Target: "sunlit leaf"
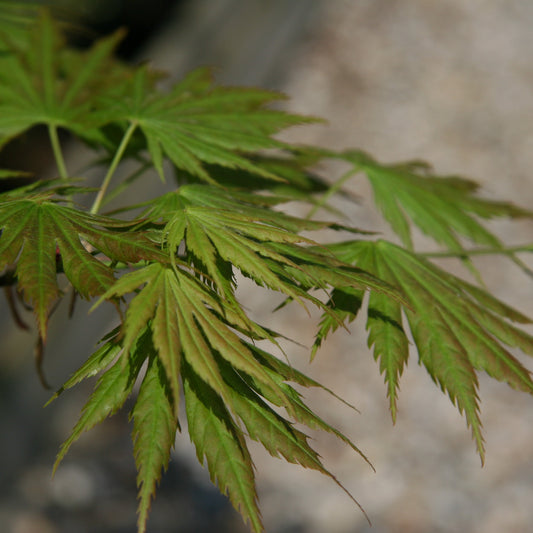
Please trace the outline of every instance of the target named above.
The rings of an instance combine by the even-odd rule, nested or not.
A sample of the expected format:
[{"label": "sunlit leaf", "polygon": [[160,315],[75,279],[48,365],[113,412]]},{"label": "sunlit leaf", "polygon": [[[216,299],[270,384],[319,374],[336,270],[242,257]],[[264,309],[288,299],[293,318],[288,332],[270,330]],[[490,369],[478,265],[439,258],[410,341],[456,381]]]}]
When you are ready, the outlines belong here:
[{"label": "sunlit leaf", "polygon": [[155,91],[149,72],[141,67],[135,74],[131,84],[123,85],[123,93],[117,94],[113,107],[104,114],[108,121],[120,123],[124,121],[137,125],[143,134],[154,166],[163,179],[163,160],[166,156],[177,168],[209,182],[216,182],[216,178],[206,171],[203,164],[212,164],[230,168],[243,169],[266,178],[284,181],[263,166],[257,165],[243,154],[259,150],[286,147],[285,143],[272,138],[273,134],[287,127],[316,120],[264,108],[267,104],[285,98],[282,94],[251,88],[226,88],[214,86],[210,72],[204,68],[192,73],[166,93]]},{"label": "sunlit leaf", "polygon": [[[369,271],[398,286],[408,299],[410,307],[403,309],[421,361],[430,375],[450,397],[461,413],[465,414],[482,460],[485,458],[479,410],[477,370],[484,370],[492,377],[522,391],[533,393],[533,383],[530,373],[506,347],[515,347],[533,356],[533,337],[512,325],[508,319],[527,322],[526,317],[498,301],[483,290],[453,276],[421,257],[385,241],[353,241],[330,246],[336,255]],[[395,416],[398,381],[408,356],[401,305],[390,300],[384,300],[372,293],[369,303],[367,327],[370,331],[369,344],[373,345],[375,355],[380,361],[380,369],[385,374],[393,417]],[[354,318],[358,310],[357,304],[349,313],[349,319]],[[346,318],[346,311],[341,310],[342,318]]]},{"label": "sunlit leaf", "polygon": [[354,165],[355,169],[365,174],[372,185],[375,202],[385,218],[399,236],[406,247],[412,249],[411,224],[415,224],[425,233],[441,244],[454,251],[463,251],[463,246],[459,238],[464,237],[473,242],[498,249],[502,246],[498,238],[481,224],[476,217],[488,219],[496,217],[531,217],[533,213],[510,203],[490,200],[477,196],[479,185],[473,181],[455,176],[438,176],[433,173],[428,165],[417,162],[392,165],[380,164],[362,151],[347,151],[341,156]]}]

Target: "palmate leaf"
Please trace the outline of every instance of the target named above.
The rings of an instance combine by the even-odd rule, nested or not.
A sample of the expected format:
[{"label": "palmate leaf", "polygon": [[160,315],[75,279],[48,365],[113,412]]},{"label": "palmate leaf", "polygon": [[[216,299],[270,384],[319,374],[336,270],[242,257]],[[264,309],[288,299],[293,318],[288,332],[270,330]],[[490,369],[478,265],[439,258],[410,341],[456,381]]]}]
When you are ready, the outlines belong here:
[{"label": "palmate leaf", "polygon": [[[224,190],[208,185],[187,185],[160,198],[143,216],[168,221],[163,231],[163,238],[173,256],[184,242],[185,249],[196,268],[204,272],[221,294],[240,308],[234,300],[231,267],[236,268],[262,286],[266,286],[302,303],[306,300],[322,307],[322,302],[307,291],[311,287],[325,287],[339,283],[383,291],[395,295],[395,289],[371,275],[340,262],[324,249],[320,250],[311,239],[303,237],[298,232],[341,227],[334,223],[308,220],[290,216],[269,208],[285,200],[278,197],[256,195],[234,190]],[[350,231],[360,231],[342,227]]]},{"label": "palmate leaf", "polygon": [[[119,297],[132,292],[136,293],[129,304],[121,330],[120,343],[123,359],[139,345],[139,337],[150,331],[151,343],[157,356],[162,384],[168,384],[168,395],[158,384],[160,401],[177,417],[177,403],[180,378],[183,382],[190,436],[196,447],[200,461],[206,460],[212,478],[256,531],[262,531],[255,491],[253,469],[244,434],[237,420],[244,422],[249,437],[262,443],[273,455],[318,471],[328,476],[341,486],[333,475],[323,466],[314,450],[309,446],[306,436],[268,406],[268,402],[285,409],[289,417],[310,427],[331,432],[360,453],[357,447],[346,437],[316,416],[303,402],[300,395],[286,382],[293,381],[307,387],[320,385],[247,341],[243,337],[271,339],[260,327],[248,330],[248,322],[235,312],[233,305],[189,273],[178,263],[173,267],[154,263],[122,276],[100,299]],[[140,472],[141,505],[144,518],[159,474],[166,464],[164,450],[146,451],[156,462],[147,481]],[[153,449],[157,440],[142,434],[152,428],[148,422],[146,427],[135,430],[136,440]],[[153,432],[163,431],[167,434],[169,415],[165,414]],[[84,373],[92,372],[99,360],[88,363]]]},{"label": "palmate leaf", "polygon": [[57,271],[63,271],[76,290],[85,298],[100,295],[114,283],[115,279],[111,268],[93,255],[92,251],[101,252],[109,259],[129,263],[135,263],[143,259],[150,260],[156,259],[165,260],[165,256],[144,231],[131,231],[132,224],[103,217],[95,216],[58,204],[50,199],[51,193],[25,198],[0,202],[0,272],[6,268],[15,268],[19,288],[33,307],[41,337],[45,340],[48,317],[53,304],[61,296],[57,280]]},{"label": "palmate leaf", "polygon": [[[330,246],[337,256],[377,275],[400,288],[409,300],[410,308],[403,309],[421,361],[431,376],[450,397],[461,413],[465,414],[482,460],[485,458],[479,413],[476,370],[484,370],[492,377],[522,391],[533,393],[533,384],[530,373],[504,346],[517,348],[533,356],[533,337],[512,325],[508,320],[529,324],[529,319],[481,289],[463,281],[437,267],[425,259],[388,242],[353,241]],[[380,359],[380,369],[385,375],[394,416],[398,381],[408,357],[408,345],[401,320],[402,310],[400,304],[389,299],[388,301],[373,293],[370,297],[367,324],[369,331],[369,344],[374,346],[375,356]],[[340,308],[340,318],[354,318],[361,300],[355,295],[353,309]],[[331,327],[324,321],[318,338],[323,337]]]},{"label": "palmate leaf", "polygon": [[216,176],[211,176],[202,165],[209,164],[246,170],[261,176],[280,181],[284,180],[263,166],[254,164],[253,160],[242,155],[264,149],[283,148],[287,144],[273,139],[272,135],[289,126],[312,122],[317,120],[264,108],[267,104],[285,98],[282,94],[255,89],[214,87],[210,72],[206,69],[196,70],[165,93],[155,89],[153,75],[145,68],[138,68],[131,81],[117,85],[115,92],[107,96],[103,104],[102,119],[109,123],[121,124],[128,123],[140,129],[144,137],[152,162],[162,179],[164,179],[163,162],[165,156],[179,169],[208,182],[216,182]]},{"label": "palmate leaf", "polygon": [[94,112],[96,99],[108,86],[116,83],[125,69],[110,56],[122,36],[122,31],[100,41],[86,52],[78,52],[65,46],[65,41],[56,24],[44,10],[40,16],[27,30],[27,39],[23,42],[12,42],[9,34],[0,34],[0,42],[9,47],[9,53],[0,55],[0,145],[35,125],[40,124],[66,128],[83,139],[105,143],[106,139],[99,131]]},{"label": "palmate leaf", "polygon": [[[100,300],[124,295],[144,285],[141,291],[134,297],[129,305],[123,327],[124,339],[124,350],[128,350],[144,327],[150,322],[153,332],[153,341],[166,371],[177,403],[180,358],[184,357],[196,373],[225,400],[229,400],[227,389],[218,366],[212,355],[214,350],[238,369],[249,373],[272,389],[274,396],[282,398],[283,394],[277,385],[253,358],[244,343],[218,316],[225,316],[226,303],[204,285],[184,271],[155,263],[123,276],[103,295]],[[231,317],[235,315],[229,307]]]},{"label": "palmate leaf", "polygon": [[363,152],[357,151],[347,151],[340,156],[353,164],[355,170],[363,172],[368,178],[373,189],[375,202],[380,211],[407,248],[413,249],[411,233],[411,222],[440,244],[455,252],[465,252],[459,237],[464,237],[474,243],[487,246],[498,250],[503,246],[498,238],[481,224],[475,217],[487,219],[498,217],[531,217],[533,213],[509,203],[488,200],[475,196],[479,189],[479,185],[473,181],[454,176],[443,177],[434,175],[428,165],[416,162],[399,165],[386,165],[379,163]]},{"label": "palmate leaf", "polygon": [[294,263],[267,245],[272,242],[283,242],[295,245],[301,243],[314,244],[314,242],[298,235],[298,231],[322,228],[329,224],[302,220],[268,209],[276,200],[275,198],[259,197],[246,193],[218,191],[211,186],[187,185],[173,193],[174,209],[164,232],[171,252],[176,251],[183,239],[189,253],[204,267],[209,275],[226,297],[230,295],[232,289],[228,285],[228,277],[221,272],[220,263],[226,262],[239,269],[257,283],[285,293],[295,298],[299,297],[292,288],[290,283],[285,283],[273,272],[266,259],[288,266],[298,267]]}]

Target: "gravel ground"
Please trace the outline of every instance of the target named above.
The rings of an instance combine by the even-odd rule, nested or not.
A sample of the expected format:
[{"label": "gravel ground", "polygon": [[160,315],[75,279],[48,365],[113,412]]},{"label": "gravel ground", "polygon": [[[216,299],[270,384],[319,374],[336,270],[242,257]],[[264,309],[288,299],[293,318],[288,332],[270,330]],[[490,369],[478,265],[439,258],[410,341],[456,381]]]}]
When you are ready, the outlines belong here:
[{"label": "gravel ground", "polygon": [[[505,197],[527,207],[532,203],[533,96],[530,91],[533,67],[528,55],[533,45],[533,3],[524,0],[511,3],[502,1],[336,0],[323,4],[319,19],[314,18],[300,44],[260,56],[262,62],[279,54],[279,66],[265,83],[285,91],[292,97],[291,110],[326,117],[331,124],[290,131],[290,139],[340,148],[355,146],[386,162],[416,158],[430,161],[440,173],[456,173],[479,180],[487,197]],[[371,529],[360,511],[331,480],[273,459],[254,447],[264,521],[270,533],[457,533],[526,533],[533,522],[533,462],[530,451],[533,440],[533,399],[480,376],[482,411],[487,448],[486,464],[482,469],[463,419],[412,358],[402,380],[397,426],[391,426],[382,379],[368,350],[362,325],[356,324],[349,333],[337,332],[309,368],[306,350],[291,347],[292,361],[344,397],[362,412],[357,414],[323,394],[309,395],[309,401],[325,418],[352,437],[376,467],[376,474],[355,454],[327,437],[315,436],[315,444],[329,468],[364,507],[373,522]],[[133,532],[135,517],[134,474],[126,421],[118,416],[79,442],[52,483],[49,476],[55,450],[72,425],[87,390],[81,390],[39,414],[47,396],[23,361],[3,358],[0,411],[2,417],[0,519],[10,533]],[[156,533],[245,531],[238,518],[210,486],[205,473],[197,467],[187,437],[178,439],[174,459],[156,500],[149,531]],[[498,259],[479,264],[489,289],[533,317],[533,285],[517,269]],[[356,226],[389,231],[371,206],[368,186],[361,180],[348,185],[364,199],[358,206],[342,204]],[[310,345],[315,324],[293,311],[281,312],[271,325],[290,323],[297,341]],[[532,224],[500,224],[502,238],[518,243],[532,240]],[[243,292],[250,307],[270,310],[275,304],[262,293]],[[20,341],[2,325],[3,353],[7,353]],[[67,351],[80,352],[75,334],[66,331],[62,339]],[[171,54],[160,58],[163,65],[175,57]]]}]

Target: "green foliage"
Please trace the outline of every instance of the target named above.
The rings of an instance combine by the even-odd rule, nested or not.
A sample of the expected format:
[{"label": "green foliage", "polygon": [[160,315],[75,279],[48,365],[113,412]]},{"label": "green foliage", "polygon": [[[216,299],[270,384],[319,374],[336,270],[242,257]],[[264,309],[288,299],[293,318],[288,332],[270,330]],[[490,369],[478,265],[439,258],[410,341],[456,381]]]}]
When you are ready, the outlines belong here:
[{"label": "green foliage", "polygon": [[[481,290],[450,274],[420,256],[385,241],[354,241],[331,246],[338,256],[367,270],[400,287],[408,299],[410,306],[403,309],[422,363],[432,377],[465,415],[482,460],[484,451],[478,402],[476,370],[483,370],[496,379],[506,382],[515,389],[533,393],[533,383],[529,371],[501,345],[516,347],[533,356],[533,337],[511,325],[507,319],[525,323],[530,322],[527,318]],[[380,368],[387,383],[393,417],[395,417],[398,381],[408,357],[408,342],[402,321],[402,305],[373,292],[369,298],[367,316],[368,341],[380,363]],[[341,292],[332,298],[332,305],[344,297],[340,306],[334,308],[353,319],[360,309],[363,293]],[[331,325],[324,319],[318,337],[326,335]]]},{"label": "green foliage", "polygon": [[111,260],[136,263],[143,259],[151,260],[166,259],[157,246],[144,231],[134,229],[132,224],[100,216],[90,215],[80,210],[61,205],[53,197],[54,189],[32,195],[26,193],[17,198],[11,194],[3,202],[0,194],[0,226],[2,233],[0,244],[0,269],[10,265],[15,271],[19,289],[34,309],[41,337],[45,341],[48,316],[53,305],[61,293],[57,281],[57,270],[61,269],[77,292],[86,298],[100,295],[115,282],[112,268],[94,256],[94,252],[101,252]]},{"label": "green foliage", "polygon": [[62,127],[85,139],[103,141],[93,103],[113,87],[114,76],[123,70],[110,56],[120,38],[119,34],[99,42],[88,52],[79,52],[68,48],[62,35],[49,17],[43,15],[31,26],[26,29],[26,38],[21,42],[12,42],[9,29],[0,34],[0,44],[9,50],[0,56],[0,132],[2,145],[36,124],[45,124],[52,130]]},{"label": "green foliage", "polygon": [[341,156],[354,165],[354,170],[365,173],[373,188],[376,204],[393,229],[407,248],[413,249],[409,219],[426,234],[452,251],[460,252],[464,249],[458,237],[465,237],[471,242],[496,248],[501,247],[499,240],[480,223],[473,215],[487,219],[504,216],[512,218],[532,216],[532,212],[505,202],[497,202],[475,197],[480,187],[476,182],[455,176],[435,176],[427,164],[420,162],[414,162],[395,165],[381,165],[362,152],[348,151]]},{"label": "green foliage", "polygon": [[[467,262],[474,253],[515,254],[519,249],[507,249],[483,224],[482,219],[528,217],[532,213],[511,204],[480,199],[477,184],[464,178],[435,176],[424,163],[383,165],[359,151],[333,152],[317,148],[290,146],[273,136],[285,128],[315,120],[268,108],[283,96],[265,90],[217,87],[207,69],[195,71],[166,91],[159,87],[160,76],[145,67],[125,66],[112,57],[120,33],[103,40],[84,53],[68,47],[56,23],[45,12],[13,33],[0,24],[0,148],[38,124],[46,126],[57,165],[58,179],[28,183],[0,195],[0,283],[14,286],[35,314],[40,343],[45,344],[49,316],[70,288],[83,298],[114,302],[122,321],[52,398],[86,379],[99,376],[93,392],[58,455],[55,469],[76,440],[86,431],[121,409],[132,394],[133,439],[139,497],[138,532],[145,532],[150,506],[163,471],[167,468],[183,409],[199,461],[206,462],[210,476],[256,533],[263,530],[255,486],[255,474],[247,440],[259,441],[272,456],[321,472],[342,487],[311,446],[305,428],[330,432],[367,460],[355,444],[312,411],[296,388],[324,387],[280,359],[279,334],[253,320],[236,295],[238,273],[285,298],[284,305],[316,306],[322,314],[311,355],[316,353],[330,333],[364,313],[369,343],[385,380],[392,418],[396,420],[399,380],[409,356],[410,338],[429,374],[465,416],[482,461],[484,453],[476,372],[481,370],[516,389],[533,393],[532,376],[510,350],[533,354],[533,338],[511,323],[529,324],[529,319],[477,286],[452,275],[414,251],[411,229],[413,224],[445,248],[444,253]],[[372,233],[339,223],[328,201],[348,178],[362,171],[372,184],[375,202],[404,246],[372,240]],[[74,179],[64,163],[58,128],[94,149],[95,163],[103,166],[103,183],[95,190]],[[124,205],[106,216],[98,214],[109,199],[116,201],[135,179],[150,179],[149,169],[176,182],[176,189],[139,205]],[[328,209],[333,222],[297,217],[283,211],[286,202],[295,200]],[[331,186],[314,169],[326,157],[350,162],[350,171]],[[327,245],[309,237],[318,231],[358,238]],[[131,175],[119,177],[117,171],[126,158],[136,166]],[[0,178],[21,177],[19,169],[1,169]]]}]

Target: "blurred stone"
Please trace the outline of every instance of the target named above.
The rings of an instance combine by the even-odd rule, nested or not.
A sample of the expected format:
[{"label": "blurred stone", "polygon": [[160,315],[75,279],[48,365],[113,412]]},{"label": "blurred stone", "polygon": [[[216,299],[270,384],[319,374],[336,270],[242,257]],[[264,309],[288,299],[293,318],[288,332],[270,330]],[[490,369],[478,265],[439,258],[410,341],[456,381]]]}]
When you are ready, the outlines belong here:
[{"label": "blurred stone", "polygon": [[58,533],[59,530],[55,528],[53,524],[45,517],[41,515],[28,513],[29,514],[21,514],[14,517],[12,521],[11,529],[7,533]]},{"label": "blurred stone", "polygon": [[96,485],[95,481],[89,472],[85,469],[78,465],[72,464],[67,464],[61,466],[57,471],[51,485],[51,491],[54,502],[58,505],[70,508],[86,507],[92,504],[96,497]]}]

